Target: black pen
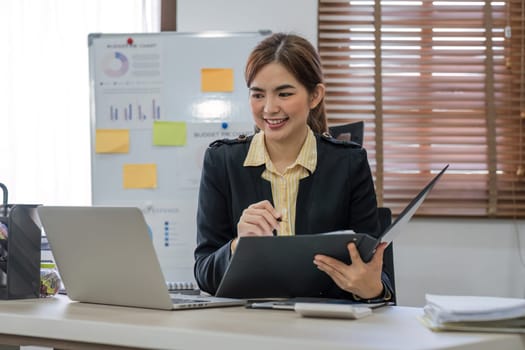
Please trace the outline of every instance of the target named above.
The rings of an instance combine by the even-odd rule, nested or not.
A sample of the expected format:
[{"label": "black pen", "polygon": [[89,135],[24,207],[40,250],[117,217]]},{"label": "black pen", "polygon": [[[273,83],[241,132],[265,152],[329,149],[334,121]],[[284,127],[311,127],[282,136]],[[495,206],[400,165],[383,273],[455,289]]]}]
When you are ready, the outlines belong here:
[{"label": "black pen", "polygon": [[[274,229],[272,232],[273,234],[273,236],[277,236],[277,230]],[[278,222],[282,222],[282,217],[280,217],[276,219]]]}]

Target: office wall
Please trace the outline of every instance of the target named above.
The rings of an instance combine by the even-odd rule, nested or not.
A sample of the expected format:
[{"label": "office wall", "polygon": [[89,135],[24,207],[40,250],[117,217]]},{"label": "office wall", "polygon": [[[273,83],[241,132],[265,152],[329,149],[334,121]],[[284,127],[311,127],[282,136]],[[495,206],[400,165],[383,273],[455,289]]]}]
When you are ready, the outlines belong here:
[{"label": "office wall", "polygon": [[406,231],[394,244],[396,282],[398,287],[399,301],[401,305],[418,306],[424,305],[424,293],[436,293],[466,295],[488,295],[514,297],[525,297],[525,222],[515,223],[511,220],[468,219],[423,219],[415,218],[409,223]]},{"label": "office wall", "polygon": [[[423,306],[425,293],[488,295],[516,297],[525,297],[525,221],[521,220],[516,224],[512,220],[424,219],[414,218],[406,231],[395,243],[395,265],[398,299],[399,305],[414,306]],[[225,30],[230,31],[249,31],[261,29],[269,29],[273,31],[292,31],[303,35],[310,39],[313,43],[317,43],[317,0],[268,0],[264,1],[226,0],[219,2],[212,0],[178,0],[177,23],[179,31]]]},{"label": "office wall", "polygon": [[177,25],[178,31],[193,31],[214,30],[237,31],[254,31],[262,29],[269,29],[275,32],[280,31],[293,32],[304,36],[317,46],[317,0],[266,0],[262,1],[246,0],[224,0],[220,1],[208,0],[177,0]]}]

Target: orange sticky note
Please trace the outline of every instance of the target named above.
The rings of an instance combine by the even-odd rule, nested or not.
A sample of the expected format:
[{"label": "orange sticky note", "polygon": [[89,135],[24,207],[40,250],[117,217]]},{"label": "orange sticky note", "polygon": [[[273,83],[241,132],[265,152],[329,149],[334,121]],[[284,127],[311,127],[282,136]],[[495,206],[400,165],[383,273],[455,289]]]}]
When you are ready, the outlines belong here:
[{"label": "orange sticky note", "polygon": [[95,137],[95,153],[129,153],[129,142],[130,144],[129,130],[121,129],[97,129]]},{"label": "orange sticky note", "polygon": [[136,189],[157,188],[157,168],[156,164],[123,164],[123,189]]},{"label": "orange sticky note", "polygon": [[232,92],[234,87],[234,76],[233,69],[223,68],[202,68],[201,71],[201,88],[203,92]]}]

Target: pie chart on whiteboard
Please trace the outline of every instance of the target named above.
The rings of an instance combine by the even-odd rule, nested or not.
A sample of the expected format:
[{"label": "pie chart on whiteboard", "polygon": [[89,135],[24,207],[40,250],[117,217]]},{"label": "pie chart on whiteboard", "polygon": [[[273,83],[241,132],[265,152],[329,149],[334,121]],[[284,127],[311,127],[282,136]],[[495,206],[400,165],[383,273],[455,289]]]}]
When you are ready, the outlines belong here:
[{"label": "pie chart on whiteboard", "polygon": [[112,77],[120,77],[124,75],[129,69],[129,62],[127,57],[123,53],[119,52],[113,52],[107,54],[104,58],[102,63],[104,72],[107,76]]}]

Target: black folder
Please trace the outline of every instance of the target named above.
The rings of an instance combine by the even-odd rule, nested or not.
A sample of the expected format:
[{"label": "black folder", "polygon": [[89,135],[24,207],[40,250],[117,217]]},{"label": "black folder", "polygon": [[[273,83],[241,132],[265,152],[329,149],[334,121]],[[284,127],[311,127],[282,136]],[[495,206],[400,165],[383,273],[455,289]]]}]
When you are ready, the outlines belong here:
[{"label": "black folder", "polygon": [[350,230],[316,234],[287,236],[244,237],[240,238],[233,256],[220,284],[216,295],[222,297],[245,298],[251,299],[258,298],[323,297],[328,290],[333,286],[333,282],[328,275],[318,269],[313,263],[314,255],[321,254],[331,256],[348,264],[351,263],[347,248],[348,243],[354,242],[358,249],[363,260],[368,262],[372,257],[378,244],[382,242],[390,243],[397,237],[446,170],[448,165],[439,172],[407,206],[378,239],[366,233],[356,233]]}]

